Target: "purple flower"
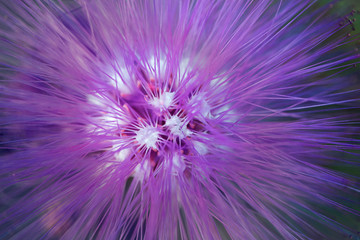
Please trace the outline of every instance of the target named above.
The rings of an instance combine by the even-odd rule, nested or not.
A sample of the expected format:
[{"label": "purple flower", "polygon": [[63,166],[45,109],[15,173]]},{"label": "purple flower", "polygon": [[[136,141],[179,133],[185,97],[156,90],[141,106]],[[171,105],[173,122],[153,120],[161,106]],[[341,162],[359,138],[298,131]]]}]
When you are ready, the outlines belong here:
[{"label": "purple flower", "polygon": [[1,3],[0,40],[0,110],[0,213],[0,239],[276,239],[339,239],[353,235],[358,230],[359,178],[340,170],[346,168],[359,169],[359,88],[346,74],[359,60],[359,55],[349,49],[359,37],[347,34],[353,26],[353,12],[342,21],[328,17],[331,5],[322,7],[315,1],[298,0],[286,1],[199,1],[123,0],[25,1],[15,0]]}]

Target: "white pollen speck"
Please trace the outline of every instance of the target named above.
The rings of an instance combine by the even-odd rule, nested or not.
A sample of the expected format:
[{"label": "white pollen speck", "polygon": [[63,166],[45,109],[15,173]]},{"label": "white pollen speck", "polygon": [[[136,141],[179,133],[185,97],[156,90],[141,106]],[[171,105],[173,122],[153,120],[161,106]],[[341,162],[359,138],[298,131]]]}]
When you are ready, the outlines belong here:
[{"label": "white pollen speck", "polygon": [[166,120],[165,126],[169,127],[170,131],[173,135],[177,136],[181,139],[186,137],[192,134],[192,132],[187,128],[187,124],[182,121],[181,118],[175,115]]},{"label": "white pollen speck", "polygon": [[159,95],[161,96],[157,97],[156,97],[150,100],[149,103],[156,108],[161,110],[165,110],[169,108],[172,105],[175,93],[173,92],[165,92]]},{"label": "white pollen speck", "polygon": [[136,132],[136,140],[140,145],[145,146],[149,149],[150,148],[152,148],[157,149],[156,144],[156,143],[158,140],[159,136],[159,132],[157,128],[149,126],[148,126],[146,127],[145,127]]}]

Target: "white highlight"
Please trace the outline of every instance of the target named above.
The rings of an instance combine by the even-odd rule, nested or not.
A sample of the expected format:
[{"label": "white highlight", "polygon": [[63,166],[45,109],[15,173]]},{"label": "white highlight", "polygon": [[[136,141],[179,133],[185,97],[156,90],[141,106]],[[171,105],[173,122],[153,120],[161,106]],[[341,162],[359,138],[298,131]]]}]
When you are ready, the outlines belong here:
[{"label": "white highlight", "polygon": [[[164,54],[161,53],[157,56],[153,55],[148,58],[147,61],[147,66],[145,67],[149,74],[151,78],[159,78],[164,79],[166,75],[166,69],[168,63],[169,65],[168,61],[164,55]],[[189,74],[190,74],[193,69],[190,65],[190,58],[186,57],[181,59],[180,59],[177,71],[178,76],[175,76],[176,81],[179,85],[179,82],[185,80]],[[187,79],[187,84],[192,84],[195,80],[197,78],[190,78],[192,79]]]},{"label": "white highlight", "polygon": [[175,115],[167,119],[164,126],[165,126],[169,127],[170,131],[173,135],[177,136],[181,139],[186,137],[192,134],[192,132],[188,129],[186,125],[187,125],[181,118]]},{"label": "white highlight", "polygon": [[150,148],[152,148],[157,149],[156,144],[156,143],[158,140],[159,136],[159,132],[157,128],[150,126],[149,126],[142,128],[136,132],[136,140],[140,145],[145,146],[149,149]]},{"label": "white highlight", "polygon": [[211,112],[211,108],[209,104],[207,102],[205,98],[205,94],[203,93],[198,93],[200,94],[193,95],[189,101],[189,105],[192,109],[191,113],[197,115],[195,114],[199,114],[203,117],[207,118],[211,118],[212,117]]},{"label": "white highlight", "polygon": [[150,174],[150,166],[149,161],[150,160],[146,159],[142,162],[144,163],[140,163],[135,167],[133,175],[137,180],[142,181],[145,177],[148,178]]},{"label": "white highlight", "polygon": [[221,86],[225,86],[227,85],[227,81],[228,79],[224,77],[222,78],[215,78],[210,81],[210,86],[215,90],[222,90]]},{"label": "white highlight", "polygon": [[[231,107],[229,103],[213,111],[214,115],[217,118],[221,116],[224,122],[235,123],[239,118],[239,114],[237,114],[234,110],[230,110]],[[227,78],[223,77],[224,78],[216,78],[211,81],[210,84],[211,87],[215,93],[217,92],[219,93],[225,89],[225,87],[228,87],[229,83]],[[226,98],[223,98],[222,101],[226,101]]]},{"label": "white highlight", "polygon": [[228,104],[226,105],[221,107],[214,112],[214,115],[217,117],[222,117],[222,118],[224,122],[233,123],[237,122],[239,119],[240,114],[235,114],[237,113],[233,110],[230,110],[230,104]]},{"label": "white highlight", "polygon": [[94,117],[98,123],[103,127],[101,128],[91,126],[89,130],[96,132],[100,132],[106,130],[112,131],[115,132],[119,127],[120,126],[126,124],[126,119],[120,117],[122,116],[126,116],[121,109],[116,109],[106,104],[107,99],[104,99],[100,94],[96,93],[92,94],[88,94],[87,97],[87,101],[93,105],[97,106],[98,107],[100,111],[98,111],[99,115],[95,117]]},{"label": "white highlight", "polygon": [[208,153],[208,149],[204,143],[197,141],[193,141],[194,147],[197,152],[201,155],[204,155]]},{"label": "white highlight", "polygon": [[[114,155],[115,161],[111,162],[109,162],[105,163],[104,168],[105,169],[115,166],[116,166],[116,164],[123,162],[128,158],[131,152],[130,148],[126,148],[121,150],[120,150],[115,153]],[[111,148],[116,149],[118,146],[119,148],[119,145],[115,145]]]},{"label": "white highlight", "polygon": [[[194,64],[195,64],[193,59],[192,57],[192,62],[190,62],[190,58],[186,57],[182,59],[181,59],[179,64],[178,71],[178,76],[176,82],[178,85],[176,86],[181,86],[188,87],[192,85],[193,84],[198,85],[194,83],[198,80],[197,75],[198,77],[198,73],[197,69],[194,69]],[[191,78],[189,78],[189,75],[191,75]]]},{"label": "white highlight", "polygon": [[111,84],[118,89],[121,93],[126,94],[131,94],[133,90],[132,89],[132,78],[126,68],[120,68],[118,69],[109,71],[108,75],[110,76],[111,80]]},{"label": "white highlight", "polygon": [[190,59],[189,58],[185,58],[181,60],[179,66],[179,79],[185,79],[187,76],[192,70],[193,69],[189,67],[189,63]]},{"label": "white highlight", "polygon": [[175,153],[172,159],[172,167],[171,172],[173,175],[177,175],[185,170],[185,165],[184,158],[185,160],[184,156],[183,156],[176,154]]},{"label": "white highlight", "polygon": [[147,70],[152,78],[156,78],[154,77],[160,78],[158,77],[163,78],[165,77],[166,69],[166,59],[162,56],[157,57],[154,55],[153,55],[148,59],[147,64],[148,62]]},{"label": "white highlight", "polygon": [[125,161],[128,156],[129,156],[131,152],[130,148],[127,148],[123,149],[119,151],[114,154],[115,159],[117,162],[121,162]]}]

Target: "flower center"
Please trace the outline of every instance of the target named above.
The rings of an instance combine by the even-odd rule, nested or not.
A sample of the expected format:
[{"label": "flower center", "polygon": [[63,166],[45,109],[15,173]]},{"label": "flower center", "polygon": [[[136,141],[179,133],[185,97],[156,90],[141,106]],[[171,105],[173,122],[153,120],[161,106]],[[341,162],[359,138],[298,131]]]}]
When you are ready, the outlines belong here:
[{"label": "flower center", "polygon": [[[111,74],[107,74],[114,89],[108,92],[112,94],[103,93],[90,95],[88,101],[102,110],[96,118],[97,126],[104,127],[99,135],[115,132],[118,138],[112,138],[115,163],[135,162],[134,175],[142,179],[147,176],[151,170],[155,172],[158,167],[169,168],[172,174],[180,174],[192,164],[190,159],[192,155],[204,155],[209,153],[208,149],[204,143],[203,135],[208,135],[208,131],[204,128],[206,119],[212,119],[211,106],[207,100],[205,92],[200,91],[200,87],[196,85],[196,80],[192,79],[189,80],[187,75],[191,70],[187,67],[182,66],[179,72],[181,76],[170,73],[167,78],[164,69],[165,63],[162,59],[160,66],[156,66],[156,61],[152,62],[155,66],[150,65],[140,66],[136,62],[132,68],[122,68],[118,70],[111,71]],[[128,72],[128,69],[135,69],[135,72]]]},{"label": "flower center", "polygon": [[136,132],[136,136],[135,138],[138,143],[143,146],[144,146],[149,149],[150,148],[157,149],[156,144],[159,138],[159,131],[154,127],[148,126],[144,128],[143,128]]}]

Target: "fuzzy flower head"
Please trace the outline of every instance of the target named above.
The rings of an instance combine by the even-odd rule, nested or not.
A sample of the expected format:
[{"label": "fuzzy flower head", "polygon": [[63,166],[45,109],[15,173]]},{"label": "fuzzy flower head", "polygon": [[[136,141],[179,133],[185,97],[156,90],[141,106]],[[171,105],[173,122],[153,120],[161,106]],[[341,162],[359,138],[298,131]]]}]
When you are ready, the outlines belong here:
[{"label": "fuzzy flower head", "polygon": [[328,239],[331,235],[339,239],[353,234],[357,226],[337,221],[322,206],[333,208],[339,214],[359,215],[352,199],[360,191],[355,177],[331,170],[331,164],[355,167],[359,142],[357,138],[359,114],[352,110],[358,107],[358,89],[339,73],[345,72],[359,61],[359,56],[341,48],[352,44],[359,37],[350,35],[354,12],[340,24],[327,16],[332,6],[321,6],[315,1],[278,1],[272,0],[246,1],[126,1],[121,0],[25,1],[16,0],[1,4],[0,47],[1,78],[0,101],[1,115],[0,201],[0,238],[31,239],[301,239]]}]

